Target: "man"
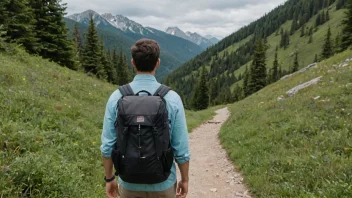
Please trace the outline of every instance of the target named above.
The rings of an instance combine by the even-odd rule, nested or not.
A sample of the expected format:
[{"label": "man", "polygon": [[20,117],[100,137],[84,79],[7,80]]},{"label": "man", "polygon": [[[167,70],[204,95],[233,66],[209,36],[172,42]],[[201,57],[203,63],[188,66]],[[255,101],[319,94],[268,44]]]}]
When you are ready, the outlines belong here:
[{"label": "man", "polygon": [[[106,189],[106,193],[109,198],[114,198],[118,196],[122,198],[157,198],[159,197],[172,198],[176,197],[181,198],[186,198],[188,191],[188,187],[189,175],[188,177],[190,155],[189,151],[188,134],[183,104],[181,99],[177,93],[173,91],[169,91],[164,98],[166,102],[166,108],[168,112],[168,120],[170,124],[170,142],[174,157],[181,173],[181,179],[176,187],[176,167],[174,162],[172,165],[171,172],[166,181],[154,184],[144,184],[130,183],[123,181],[120,176],[117,184],[114,177],[113,162],[111,158],[111,153],[117,140],[117,133],[121,132],[115,129],[115,123],[118,111],[118,102],[122,96],[120,91],[116,90],[111,96],[107,104],[106,109],[102,134],[102,141],[101,150],[103,158],[105,173]],[[158,43],[152,40],[143,39],[136,42],[137,43],[131,48],[132,58],[132,66],[136,69],[137,73],[133,81],[129,84],[132,90],[135,94],[143,90],[153,94],[157,91],[161,84],[156,81],[155,76],[156,71],[160,65],[160,49]]]}]

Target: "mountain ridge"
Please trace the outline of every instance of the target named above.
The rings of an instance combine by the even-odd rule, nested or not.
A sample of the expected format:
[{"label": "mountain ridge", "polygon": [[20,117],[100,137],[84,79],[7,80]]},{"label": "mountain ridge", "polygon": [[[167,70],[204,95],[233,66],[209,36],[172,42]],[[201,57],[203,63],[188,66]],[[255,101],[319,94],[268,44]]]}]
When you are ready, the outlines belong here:
[{"label": "mountain ridge", "polygon": [[[185,62],[193,58],[204,50],[202,47],[188,40],[177,37],[151,27],[145,27],[142,25],[121,15],[114,15],[107,13],[101,15],[93,10],[88,10],[81,13],[73,14],[66,17],[66,21],[70,30],[73,30],[74,25],[73,21],[85,26],[80,28],[86,29],[89,23],[90,17],[91,15],[99,31],[102,32],[101,36],[105,41],[104,43],[110,48],[114,47],[114,45],[122,50],[130,57],[129,50],[135,41],[143,38],[147,38],[155,40],[159,43],[161,50],[161,58],[162,62],[160,71],[158,71],[157,76],[159,80],[163,79],[169,73]],[[111,40],[117,41],[118,40],[119,42],[111,43]],[[114,39],[114,35],[119,37],[119,39]],[[120,42],[124,43],[120,48]],[[104,35],[110,35],[105,37]]]},{"label": "mountain ridge", "polygon": [[172,26],[174,27],[169,27],[164,31],[167,33],[171,35],[177,36],[184,39],[188,40],[198,45],[203,47],[205,49],[217,43],[217,39],[214,37],[211,38],[211,40],[204,37],[199,34],[200,33],[195,32],[193,33],[189,31],[185,32],[176,26]]}]

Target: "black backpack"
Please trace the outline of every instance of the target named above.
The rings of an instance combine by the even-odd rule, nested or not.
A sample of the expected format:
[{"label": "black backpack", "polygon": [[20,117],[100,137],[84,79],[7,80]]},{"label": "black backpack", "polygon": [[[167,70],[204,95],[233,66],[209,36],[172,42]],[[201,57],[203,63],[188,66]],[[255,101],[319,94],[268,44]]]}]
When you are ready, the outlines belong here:
[{"label": "black backpack", "polygon": [[[118,102],[118,109],[117,118],[115,123],[115,127],[117,135],[117,140],[111,156],[113,161],[116,172],[115,175],[118,175],[124,182],[139,184],[153,184],[160,183],[167,180],[170,174],[174,158],[170,143],[170,136],[168,114],[164,97],[171,89],[167,86],[161,85],[154,95],[146,91],[141,91],[135,95],[129,85],[125,85],[118,88],[123,96]],[[142,92],[146,93],[148,96],[138,96]]]}]

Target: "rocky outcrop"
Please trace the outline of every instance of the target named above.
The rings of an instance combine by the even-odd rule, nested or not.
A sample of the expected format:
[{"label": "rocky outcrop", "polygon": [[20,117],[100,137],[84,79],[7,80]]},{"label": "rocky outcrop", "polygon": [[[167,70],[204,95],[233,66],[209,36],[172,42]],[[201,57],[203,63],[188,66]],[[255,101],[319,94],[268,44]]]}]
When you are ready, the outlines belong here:
[{"label": "rocky outcrop", "polygon": [[[310,86],[313,85],[317,84],[321,79],[324,76],[320,76],[320,77],[313,79],[312,80],[299,85],[293,88],[286,92],[286,94],[290,97],[294,96],[297,93],[301,90]],[[308,70],[317,66],[317,63],[313,63],[302,69],[292,74],[288,75],[285,76],[280,79],[281,80],[289,78],[294,75],[298,73],[302,73]],[[334,65],[333,67],[335,70],[329,70],[328,69],[328,73],[334,72],[337,68],[346,67],[350,65],[351,62],[352,64],[352,58],[347,58],[346,60],[338,65]],[[277,98],[278,101],[284,100],[286,98],[282,95]],[[319,98],[318,97],[314,98],[315,100],[319,99],[321,97],[319,95]]]},{"label": "rocky outcrop", "polygon": [[311,64],[304,68],[296,72],[285,76],[280,79],[281,80],[283,80],[291,77],[292,76],[297,74],[298,73],[303,73],[308,70],[316,66],[317,64],[318,63],[314,63],[312,64]]},{"label": "rocky outcrop", "polygon": [[322,77],[322,76],[319,77],[305,83],[299,85],[293,88],[286,92],[287,95],[291,97],[293,96],[299,91],[312,85],[314,85],[318,83]]}]

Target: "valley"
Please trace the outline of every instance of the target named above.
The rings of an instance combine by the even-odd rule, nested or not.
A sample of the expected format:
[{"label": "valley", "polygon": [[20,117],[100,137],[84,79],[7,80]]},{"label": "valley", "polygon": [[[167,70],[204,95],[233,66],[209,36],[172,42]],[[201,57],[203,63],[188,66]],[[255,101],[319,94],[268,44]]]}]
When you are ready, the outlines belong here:
[{"label": "valley", "polygon": [[[234,198],[329,197],[348,198],[352,196],[352,0],[293,0],[262,3],[258,1],[181,1],[175,5],[168,1],[153,3],[145,1],[118,1],[118,8],[109,9],[110,2],[83,1],[86,5],[80,5],[80,0],[73,0],[67,4],[58,0],[7,0],[0,3],[0,198],[24,197],[28,198],[51,197],[105,197],[107,185],[104,179],[104,167],[101,150],[103,122],[109,97],[121,85],[129,83],[135,74],[130,65],[130,48],[138,39],[147,38],[156,40],[160,46],[161,65],[156,74],[157,81],[169,86],[179,94],[177,105],[185,108],[186,123],[189,135],[190,164],[188,197]],[[253,15],[259,8],[271,11],[251,22]],[[179,107],[175,114],[183,115],[183,109]],[[68,5],[71,14],[65,13]],[[184,179],[180,186],[188,184]]]}]

